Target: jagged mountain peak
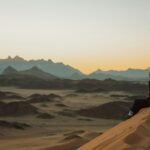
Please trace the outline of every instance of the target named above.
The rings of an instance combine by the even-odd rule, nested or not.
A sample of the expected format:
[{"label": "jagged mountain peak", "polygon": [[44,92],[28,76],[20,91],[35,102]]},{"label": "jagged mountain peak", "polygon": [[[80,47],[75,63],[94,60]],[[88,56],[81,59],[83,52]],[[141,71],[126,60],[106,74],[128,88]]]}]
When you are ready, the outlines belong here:
[{"label": "jagged mountain peak", "polygon": [[34,66],[29,69],[22,71],[19,72],[22,74],[30,75],[34,76],[46,79],[54,79],[59,78],[49,73],[44,71],[38,67],[36,66]]},{"label": "jagged mountain peak", "polygon": [[11,66],[9,66],[5,69],[4,70],[2,74],[14,74],[19,72]]},{"label": "jagged mountain peak", "polygon": [[31,69],[33,66],[37,66],[44,71],[50,73],[48,74],[53,74],[53,75],[61,78],[65,78],[70,76],[74,73],[78,72],[82,73],[79,70],[69,65],[67,65],[63,63],[59,62],[58,64],[58,62],[54,62],[50,59],[46,60],[42,59],[36,59],[28,60],[21,58],[23,57],[18,56],[12,57],[10,56],[6,59],[0,59],[0,72],[1,74],[6,67],[7,69],[7,66],[11,64],[13,67],[19,71]]},{"label": "jagged mountain peak", "polygon": [[21,57],[16,55],[13,59],[17,61],[20,61],[25,60]]}]

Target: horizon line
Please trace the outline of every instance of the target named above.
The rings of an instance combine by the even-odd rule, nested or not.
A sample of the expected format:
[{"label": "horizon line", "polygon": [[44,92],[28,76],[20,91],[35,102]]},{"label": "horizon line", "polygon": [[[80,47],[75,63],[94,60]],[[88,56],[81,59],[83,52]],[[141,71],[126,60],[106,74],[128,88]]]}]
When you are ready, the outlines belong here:
[{"label": "horizon line", "polygon": [[12,59],[12,60],[16,59],[20,59],[21,61],[21,59],[25,61],[29,61],[27,62],[32,61],[36,61],[40,60],[47,61],[47,62],[50,61],[54,63],[61,63],[65,65],[66,66],[68,66],[73,67],[73,68],[78,70],[82,73],[87,75],[98,71],[108,72],[109,71],[119,71],[117,72],[121,71],[136,70],[150,70],[150,67],[142,68],[133,68],[135,67],[131,68],[133,67],[127,67],[129,68],[118,70],[120,69],[108,69],[104,70],[106,69],[101,69],[99,68],[94,71],[90,72],[91,73],[86,73],[75,67],[71,65],[67,64],[64,63],[60,61],[58,62],[56,62],[51,59],[38,58],[32,59],[28,59],[18,55],[12,56],[9,55],[4,58],[0,58],[0,60]]}]

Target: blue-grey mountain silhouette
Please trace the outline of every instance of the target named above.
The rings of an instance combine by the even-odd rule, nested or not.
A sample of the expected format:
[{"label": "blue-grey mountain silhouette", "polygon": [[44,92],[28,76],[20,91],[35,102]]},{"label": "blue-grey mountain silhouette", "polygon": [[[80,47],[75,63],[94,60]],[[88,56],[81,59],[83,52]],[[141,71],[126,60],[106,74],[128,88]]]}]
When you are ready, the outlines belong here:
[{"label": "blue-grey mountain silhouette", "polygon": [[35,72],[40,69],[41,70],[54,76],[62,78],[69,79],[79,80],[87,78],[100,80],[104,80],[108,78],[110,78],[116,80],[136,81],[144,81],[148,79],[147,77],[148,71],[149,73],[149,68],[145,69],[129,69],[121,71],[113,70],[104,71],[100,70],[97,70],[87,75],[83,73],[79,70],[72,67],[68,65],[66,65],[62,63],[56,63],[49,59],[49,60],[40,59],[38,60],[26,60],[18,56],[17,56],[13,58],[9,56],[7,59],[0,59],[0,74],[8,67],[9,70],[7,71],[15,72],[15,69],[14,71],[10,71],[13,69],[9,67],[12,67],[19,71],[29,70],[28,73],[29,74],[31,68],[33,68]]}]

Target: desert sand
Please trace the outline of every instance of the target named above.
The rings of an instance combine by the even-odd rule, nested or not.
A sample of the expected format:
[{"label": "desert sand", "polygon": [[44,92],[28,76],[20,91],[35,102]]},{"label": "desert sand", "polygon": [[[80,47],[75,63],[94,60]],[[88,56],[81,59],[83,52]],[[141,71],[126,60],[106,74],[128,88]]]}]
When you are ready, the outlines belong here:
[{"label": "desert sand", "polygon": [[136,115],[132,118],[128,120],[123,122],[111,129],[105,132],[105,133],[86,144],[78,149],[79,150],[122,150],[149,150],[150,148],[150,110],[149,108],[141,110],[137,115]]},{"label": "desert sand", "polygon": [[1,94],[0,101],[0,109],[1,107],[0,116],[0,150],[60,150],[74,150],[98,136],[103,132],[119,123],[121,120],[108,119],[98,118],[94,118],[86,116],[83,116],[77,113],[78,110],[87,108],[91,107],[95,107],[106,103],[116,101],[116,98],[107,95],[102,93],[83,94],[77,93],[72,90],[44,90],[40,89],[36,90],[32,89],[20,89],[12,87],[0,87]]},{"label": "desert sand", "polygon": [[[128,103],[132,104],[133,100],[129,99],[130,93],[121,92],[99,93],[78,93],[73,90],[63,90],[21,89],[16,88],[12,87],[0,87],[0,109],[1,107],[0,116],[0,150],[68,150],[75,150],[85,144],[102,134],[108,130],[124,120],[124,116],[126,116],[130,106]],[[110,134],[110,136],[106,136],[107,143],[111,143],[111,137],[113,141],[114,135],[118,138],[125,132],[125,137],[128,133],[130,136],[132,130],[137,128],[145,121],[147,117],[148,112],[146,111],[139,116],[144,116],[142,117],[136,117],[128,121],[122,124],[123,127],[116,127],[116,131]],[[117,116],[119,112],[124,114]],[[105,143],[105,137],[102,141]],[[83,147],[83,150],[89,150],[87,149]],[[129,142],[131,142],[134,140],[130,139]],[[122,133],[121,129],[124,129],[123,133]],[[145,120],[141,119],[145,117]],[[120,145],[124,145],[121,142]],[[110,109],[113,107],[115,109]],[[99,143],[99,141],[95,143]],[[105,150],[105,144],[104,147]]]}]

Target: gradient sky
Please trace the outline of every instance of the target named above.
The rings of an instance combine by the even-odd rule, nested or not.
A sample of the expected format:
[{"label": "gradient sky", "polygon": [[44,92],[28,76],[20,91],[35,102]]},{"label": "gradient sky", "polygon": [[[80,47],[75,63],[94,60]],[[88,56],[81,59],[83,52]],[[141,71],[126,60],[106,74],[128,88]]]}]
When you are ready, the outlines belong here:
[{"label": "gradient sky", "polygon": [[8,55],[13,56],[18,55],[28,59],[37,59],[42,58],[47,59],[51,59],[56,62],[63,62],[77,68],[86,73],[88,73],[97,69],[102,69],[106,70],[111,69],[115,69],[122,70],[128,68],[146,68],[150,66],[150,0],[0,0],[0,58],[6,58]]}]

